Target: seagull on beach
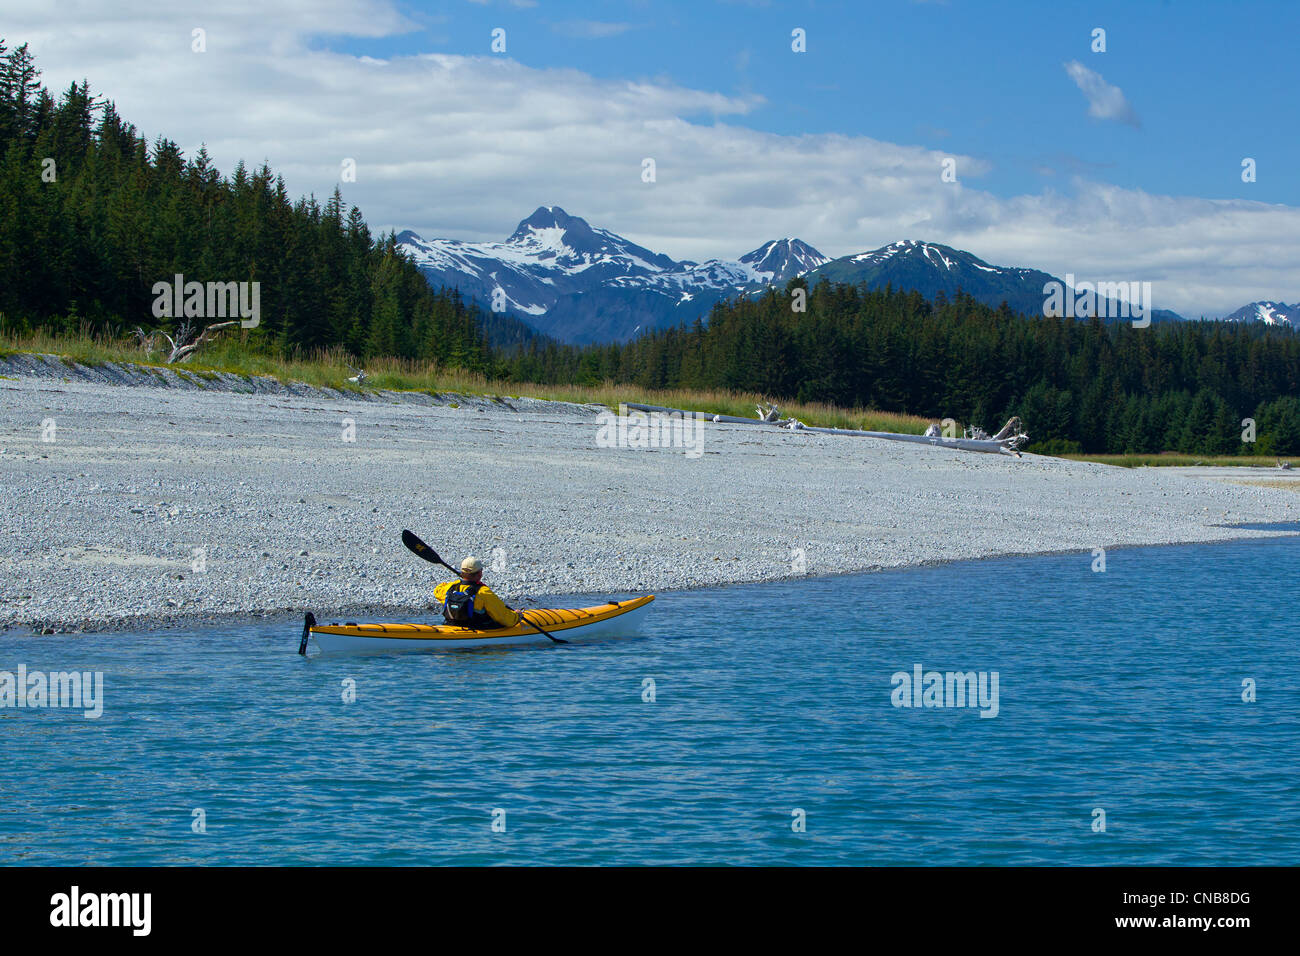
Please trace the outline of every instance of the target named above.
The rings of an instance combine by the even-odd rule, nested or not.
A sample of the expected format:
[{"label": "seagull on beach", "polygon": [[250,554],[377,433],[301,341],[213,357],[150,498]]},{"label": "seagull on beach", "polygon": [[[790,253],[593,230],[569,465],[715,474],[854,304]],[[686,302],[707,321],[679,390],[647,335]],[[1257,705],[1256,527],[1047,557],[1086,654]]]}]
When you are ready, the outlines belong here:
[{"label": "seagull on beach", "polygon": [[347,379],[348,382],[360,385],[365,380],[367,376],[365,371],[352,366],[350,364],[346,366],[356,374],[354,376]]}]

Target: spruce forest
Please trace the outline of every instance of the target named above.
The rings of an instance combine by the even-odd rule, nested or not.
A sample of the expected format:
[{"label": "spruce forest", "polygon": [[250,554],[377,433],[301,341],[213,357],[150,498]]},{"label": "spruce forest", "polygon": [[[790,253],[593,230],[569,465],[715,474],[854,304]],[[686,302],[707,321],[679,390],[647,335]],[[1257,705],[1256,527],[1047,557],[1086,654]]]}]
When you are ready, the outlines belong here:
[{"label": "spruce forest", "polygon": [[[1300,445],[1300,337],[1285,328],[1214,322],[1161,323],[1138,329],[1127,323],[1022,316],[983,305],[964,295],[927,301],[917,293],[820,283],[807,293],[806,312],[796,312],[792,292],[804,282],[795,278],[786,289],[716,306],[705,323],[649,333],[627,344],[580,349],[535,345],[509,360],[511,375],[527,381],[592,383],[610,380],[651,388],[718,388],[751,390],[802,401],[818,401],[976,423],[992,432],[1013,415],[1021,416],[1038,452],[1121,453],[1175,451],[1197,454],[1297,454]],[[1256,419],[1256,442],[1242,442],[1245,418]]]},{"label": "spruce forest", "polygon": [[395,252],[393,235],[374,240],[358,208],[345,209],[338,189],[323,206],[312,197],[291,200],[283,180],[265,165],[250,172],[241,162],[227,179],[214,168],[204,148],[188,161],[174,142],[160,137],[151,145],[106,102],[95,100],[87,83],[70,86],[56,102],[44,87],[25,45],[6,51],[0,40],[0,307],[4,329],[43,328],[75,335],[84,327],[123,330],[155,324],[153,285],[179,274],[201,281],[258,281],[261,285],[261,324],[248,332],[248,347],[289,354],[339,346],[356,355],[398,355],[481,372],[490,372],[490,353],[477,311],[454,294],[435,292],[409,260]]}]

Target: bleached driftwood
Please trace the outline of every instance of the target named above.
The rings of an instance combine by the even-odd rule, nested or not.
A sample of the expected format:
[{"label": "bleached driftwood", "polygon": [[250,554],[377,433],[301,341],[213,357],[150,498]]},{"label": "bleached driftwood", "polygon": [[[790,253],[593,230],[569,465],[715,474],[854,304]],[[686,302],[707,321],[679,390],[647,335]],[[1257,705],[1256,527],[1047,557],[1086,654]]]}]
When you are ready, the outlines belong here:
[{"label": "bleached driftwood", "polygon": [[156,348],[156,338],[159,333],[155,332],[145,333],[141,328],[137,327],[132,333],[138,340],[145,354],[146,359],[150,357]]},{"label": "bleached driftwood", "polygon": [[[1020,456],[1019,450],[1030,436],[1019,430],[1019,419],[1012,418],[999,434],[1007,437],[978,439],[960,438],[946,438],[939,435],[922,435],[807,426],[795,419],[773,421],[762,418],[751,419],[728,415],[701,413],[641,403],[625,403],[628,409],[689,417],[699,415],[714,422],[750,425],[768,425],[803,431],[810,433],[859,436],[923,444],[969,451],[1002,453]],[[771,411],[760,406],[760,416]]]},{"label": "bleached driftwood", "polygon": [[1013,416],[1003,427],[998,433],[992,436],[992,440],[1001,441],[1008,439],[1016,435],[1022,434],[1023,430],[1021,419],[1017,416]]},{"label": "bleached driftwood", "polygon": [[[996,434],[990,436],[984,429],[974,425],[967,426],[963,431],[962,441],[996,442],[1014,453],[1027,442],[1029,437],[1023,430],[1021,419],[1013,416]],[[944,438],[939,423],[931,423],[923,434],[923,438]]]},{"label": "bleached driftwood", "polygon": [[188,321],[183,323],[177,328],[175,338],[161,330],[146,333],[140,328],[135,329],[133,333],[140,343],[145,352],[146,357],[151,356],[158,346],[157,340],[158,336],[165,338],[169,346],[169,353],[165,364],[173,364],[188,357],[219,336],[222,330],[240,324],[238,319],[209,325],[196,335],[196,328]]}]

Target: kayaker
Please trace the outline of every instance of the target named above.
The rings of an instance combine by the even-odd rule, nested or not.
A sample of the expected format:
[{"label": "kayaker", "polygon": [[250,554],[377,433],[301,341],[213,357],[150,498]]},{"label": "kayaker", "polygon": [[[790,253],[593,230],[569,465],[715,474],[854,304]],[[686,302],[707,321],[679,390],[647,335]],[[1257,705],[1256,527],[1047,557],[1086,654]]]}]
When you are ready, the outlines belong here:
[{"label": "kayaker", "polygon": [[461,563],[459,580],[439,584],[434,593],[435,599],[442,603],[446,623],[483,630],[516,626],[522,620],[522,613],[511,609],[482,581],[483,565],[477,557],[468,556]]}]

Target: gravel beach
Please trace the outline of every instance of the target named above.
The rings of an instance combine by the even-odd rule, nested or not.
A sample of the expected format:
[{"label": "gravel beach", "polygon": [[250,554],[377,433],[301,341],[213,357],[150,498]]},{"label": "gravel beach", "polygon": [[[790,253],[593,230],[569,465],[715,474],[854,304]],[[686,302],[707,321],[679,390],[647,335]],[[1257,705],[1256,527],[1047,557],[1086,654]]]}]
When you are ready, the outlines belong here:
[{"label": "gravel beach", "polygon": [[452,561],[475,552],[489,565],[488,581],[510,602],[571,593],[606,595],[880,569],[997,555],[1078,551],[1089,562],[1093,548],[1211,541],[1271,535],[1223,525],[1300,520],[1300,496],[1280,483],[1254,485],[1166,468],[1126,469],[1045,458],[966,453],[896,442],[708,423],[696,458],[677,448],[601,448],[599,408],[561,403],[388,393],[357,395],[225,376],[211,380],[112,366],[85,369],[42,357],[10,356],[0,366],[0,628],[17,630],[90,631],[178,626],[242,616],[285,615],[423,617],[440,574],[401,547],[399,532],[409,526]]}]

